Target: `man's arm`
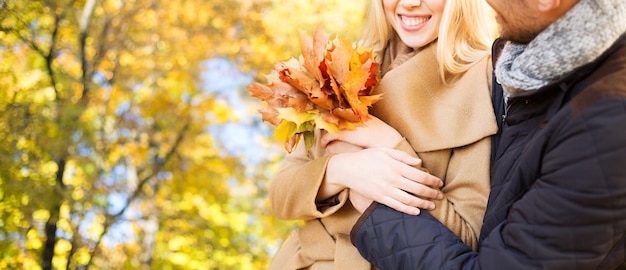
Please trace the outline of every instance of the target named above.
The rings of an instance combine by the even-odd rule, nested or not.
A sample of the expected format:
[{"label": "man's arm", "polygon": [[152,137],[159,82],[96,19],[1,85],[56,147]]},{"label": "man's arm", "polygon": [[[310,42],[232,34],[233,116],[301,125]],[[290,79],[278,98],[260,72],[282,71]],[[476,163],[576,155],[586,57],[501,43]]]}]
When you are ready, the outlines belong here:
[{"label": "man's arm", "polygon": [[626,102],[622,99],[604,99],[567,118],[556,117],[551,121],[567,121],[560,123],[547,144],[539,175],[528,191],[511,206],[507,219],[490,232],[481,244],[478,252],[473,252],[440,223],[424,211],[418,216],[403,215],[382,206],[376,207],[360,227],[354,227],[353,241],[363,256],[381,269],[523,269],[536,268],[559,269],[612,269],[619,266],[626,267],[626,237]]}]

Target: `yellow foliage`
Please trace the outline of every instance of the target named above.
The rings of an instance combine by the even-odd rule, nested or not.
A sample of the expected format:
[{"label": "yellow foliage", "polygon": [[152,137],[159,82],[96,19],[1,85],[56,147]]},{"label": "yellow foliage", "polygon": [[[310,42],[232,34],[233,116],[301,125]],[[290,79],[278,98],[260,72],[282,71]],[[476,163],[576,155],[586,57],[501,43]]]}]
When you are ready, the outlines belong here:
[{"label": "yellow foliage", "polygon": [[[42,269],[40,265],[39,266],[39,261],[34,257],[29,256],[25,258],[22,265],[23,265],[23,269],[36,270],[40,270]],[[0,268],[2,268],[2,266],[0,263]],[[2,269],[6,269],[8,268],[4,268]]]},{"label": "yellow foliage", "polygon": [[28,141],[26,138],[22,137],[20,137],[17,141],[16,147],[21,150],[22,149],[26,149],[31,147],[32,145],[32,141]]},{"label": "yellow foliage", "polygon": [[223,246],[230,246],[230,240],[227,238],[220,238],[219,240],[219,244]]},{"label": "yellow foliage", "polygon": [[[63,54],[59,56],[58,60],[60,67],[62,67],[65,73],[66,72],[76,77],[77,77],[81,76],[82,70],[81,64],[79,60],[74,57],[71,56],[71,55],[67,55]],[[65,34],[67,35],[71,35],[74,33],[70,32],[69,32]],[[67,31],[69,30],[64,30]]]},{"label": "yellow foliage", "polygon": [[208,212],[206,216],[208,220],[212,220],[213,224],[223,225],[228,223],[228,218],[224,214],[222,211],[222,207],[220,205],[214,204],[207,207]]},{"label": "yellow foliage", "polygon": [[28,205],[30,201],[30,196],[29,196],[25,194],[24,193],[21,197],[21,204],[24,206]]},{"label": "yellow foliage", "polygon": [[85,183],[85,174],[83,170],[83,168],[79,167],[76,161],[72,160],[71,160],[66,163],[66,170],[73,173],[69,174],[64,174],[63,183],[66,185],[70,186],[79,187]]},{"label": "yellow foliage", "polygon": [[36,103],[44,103],[49,102],[55,99],[56,97],[54,90],[52,87],[45,87],[36,91],[33,91],[33,101]]},{"label": "yellow foliage", "polygon": [[116,12],[120,9],[123,4],[123,0],[108,0],[103,2],[103,6],[104,10],[103,12],[108,13],[112,13]]},{"label": "yellow foliage", "polygon": [[120,57],[119,62],[122,66],[129,66],[135,63],[135,58],[131,53],[127,52],[123,52]]},{"label": "yellow foliage", "polygon": [[238,119],[235,119],[230,107],[227,103],[222,100],[217,100],[212,103],[211,102],[210,110],[215,117],[214,121],[216,122],[214,123],[224,123],[228,121],[235,121]]},{"label": "yellow foliage", "polygon": [[76,252],[74,256],[74,260],[80,264],[86,264],[89,260],[91,256],[88,248],[84,247],[80,247]]},{"label": "yellow foliage", "polygon": [[27,236],[27,248],[32,249],[40,249],[42,245],[42,240],[39,235],[38,235],[36,230],[32,229],[28,231]]},{"label": "yellow foliage", "polygon": [[50,215],[49,211],[45,209],[41,209],[34,211],[32,215],[34,221],[43,222],[48,220],[50,216]]},{"label": "yellow foliage", "polygon": [[55,249],[56,253],[59,255],[63,255],[67,254],[71,250],[72,246],[70,242],[66,240],[62,239],[59,239],[56,244]]},{"label": "yellow foliage", "polygon": [[175,264],[175,265],[179,265],[181,266],[185,265],[189,262],[190,258],[189,254],[176,252],[169,256],[169,260]]},{"label": "yellow foliage", "polygon": [[[57,223],[57,228],[60,230],[67,232],[71,232],[72,230],[72,226],[69,220],[68,220],[64,218],[62,219],[60,219]],[[56,246],[55,249],[56,251]]]},{"label": "yellow foliage", "polygon": [[66,203],[63,203],[59,209],[59,215],[61,219],[57,225],[59,228],[68,230],[69,231],[71,230],[69,222],[67,221],[70,217],[70,213],[71,209],[70,205]]},{"label": "yellow foliage", "polygon": [[169,240],[167,244],[168,244],[168,248],[172,251],[176,251],[180,250],[184,247],[189,247],[191,243],[190,239],[180,236],[178,236],[174,238]]},{"label": "yellow foliage", "polygon": [[28,71],[21,75],[17,87],[22,90],[31,90],[36,84],[40,82],[40,80],[45,77],[44,76],[43,72],[40,70],[30,70],[32,71]]},{"label": "yellow foliage", "polygon": [[73,189],[72,194],[71,196],[73,200],[78,201],[84,199],[85,195],[85,194],[82,188],[81,187],[77,187]]},{"label": "yellow foliage", "polygon": [[58,169],[59,169],[57,163],[53,161],[48,161],[41,165],[41,173],[47,176],[53,176],[57,173]]},{"label": "yellow foliage", "polygon": [[[249,120],[235,114],[228,102],[202,88],[202,62],[215,57],[226,57],[245,71],[264,72],[275,62],[297,52],[297,29],[310,29],[319,22],[334,32],[357,36],[363,1],[324,1],[235,0],[231,1],[205,0],[172,1],[137,0],[127,1],[114,0],[97,1],[82,41],[79,22],[86,13],[86,0],[74,1],[69,5],[62,1],[40,1],[4,0],[0,12],[1,39],[0,58],[0,167],[0,182],[0,234],[15,237],[0,240],[0,269],[40,269],[45,237],[57,237],[52,268],[127,269],[265,269],[268,252],[292,225],[272,218],[266,205],[267,179],[275,169],[275,164],[245,164],[247,158],[228,153],[207,129],[213,125]],[[37,235],[37,230],[52,217],[57,220],[57,231],[52,235]],[[105,230],[117,242],[114,247],[101,243],[93,249]],[[128,203],[128,211],[115,220],[112,214]],[[178,240],[176,253],[168,251],[172,239]],[[72,247],[76,252],[69,267],[67,257]],[[267,153],[272,163],[280,160],[276,153]],[[141,179],[144,185],[132,196]],[[237,193],[228,190],[246,185]],[[311,14],[295,17],[291,14]]]},{"label": "yellow foliage", "polygon": [[[68,254],[62,253],[60,254],[58,253],[57,252],[53,258],[52,263],[53,269],[66,269],[67,264],[66,255]],[[57,247],[59,248],[63,248],[66,246],[60,246],[56,245],[55,248],[55,252]],[[68,242],[66,241],[65,241],[66,243]]]},{"label": "yellow foliage", "polygon": [[105,218],[103,215],[97,214],[96,215],[93,221],[93,222],[90,223],[87,230],[88,235],[93,239],[97,239],[98,236],[103,232],[104,228],[104,224]]}]

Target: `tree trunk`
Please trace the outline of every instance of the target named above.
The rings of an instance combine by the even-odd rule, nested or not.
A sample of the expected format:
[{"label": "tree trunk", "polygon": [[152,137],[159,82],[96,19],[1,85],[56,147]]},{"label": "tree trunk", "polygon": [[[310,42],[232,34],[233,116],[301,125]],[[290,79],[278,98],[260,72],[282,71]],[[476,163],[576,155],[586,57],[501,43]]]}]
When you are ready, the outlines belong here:
[{"label": "tree trunk", "polygon": [[59,193],[66,188],[63,182],[63,177],[66,163],[66,159],[62,158],[57,163],[58,169],[55,177],[57,188],[52,191],[55,202],[50,210],[50,216],[46,223],[45,228],[46,241],[43,250],[42,249],[41,266],[43,270],[49,270],[53,269],[52,261],[55,253],[57,223],[59,219],[60,208],[62,204],[62,194]]},{"label": "tree trunk", "polygon": [[55,207],[55,212],[50,213],[50,217],[46,223],[45,228],[46,241],[42,253],[41,266],[43,270],[49,270],[53,269],[52,262],[54,255],[55,246],[56,242],[56,238],[57,224],[59,212],[59,207]]}]

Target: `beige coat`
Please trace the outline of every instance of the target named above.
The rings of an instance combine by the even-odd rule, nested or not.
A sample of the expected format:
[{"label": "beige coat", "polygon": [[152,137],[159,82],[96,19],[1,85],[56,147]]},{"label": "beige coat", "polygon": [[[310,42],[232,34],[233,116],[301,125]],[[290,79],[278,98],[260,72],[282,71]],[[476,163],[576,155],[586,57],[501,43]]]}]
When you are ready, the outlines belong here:
[{"label": "beige coat", "polygon": [[[444,180],[444,199],[435,201],[436,208],[430,212],[469,245],[476,248],[489,191],[490,135],[495,134],[497,128],[490,98],[491,70],[490,57],[485,57],[451,85],[445,86],[438,75],[435,55],[436,45],[432,44],[405,62],[385,74],[376,90],[384,94],[383,99],[374,105],[370,112],[399,131],[405,139],[396,148],[419,156],[423,161],[423,166],[432,174]],[[321,205],[315,203],[316,196],[325,174],[328,158],[316,143],[308,156],[302,144],[285,159],[281,170],[275,175],[270,187],[270,201],[274,214],[280,219],[299,219],[307,221],[304,226],[288,238],[275,256],[269,269],[371,269],[370,264],[362,258],[349,239],[350,230],[360,215],[348,201],[348,190],[341,191],[333,202]]]}]

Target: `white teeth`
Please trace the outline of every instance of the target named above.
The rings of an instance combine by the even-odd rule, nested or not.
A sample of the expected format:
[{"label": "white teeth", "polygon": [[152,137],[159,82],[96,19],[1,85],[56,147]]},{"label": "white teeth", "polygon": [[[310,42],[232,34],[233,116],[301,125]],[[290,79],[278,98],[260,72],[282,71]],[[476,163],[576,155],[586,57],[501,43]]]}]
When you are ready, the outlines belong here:
[{"label": "white teeth", "polygon": [[408,17],[402,16],[402,22],[409,27],[416,26],[423,23],[427,21],[429,19],[422,17]]}]

